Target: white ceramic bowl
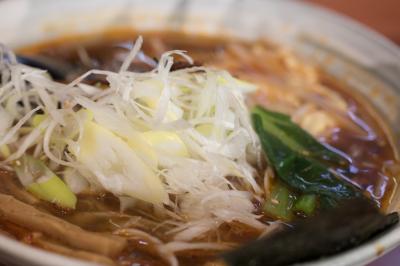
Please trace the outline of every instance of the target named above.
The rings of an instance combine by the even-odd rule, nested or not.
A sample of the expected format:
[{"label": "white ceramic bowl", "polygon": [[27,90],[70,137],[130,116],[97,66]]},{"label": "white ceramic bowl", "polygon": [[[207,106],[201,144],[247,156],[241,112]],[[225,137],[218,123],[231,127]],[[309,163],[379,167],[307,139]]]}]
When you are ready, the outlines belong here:
[{"label": "white ceramic bowl", "polygon": [[[0,2],[0,42],[15,48],[66,35],[90,33],[116,27],[131,27],[142,30],[151,29],[179,28],[188,32],[235,35],[246,39],[264,37],[290,47],[308,58],[321,62],[330,57],[331,64],[324,65],[325,69],[340,78],[346,77],[346,81],[370,99],[372,103],[387,120],[394,133],[394,142],[400,148],[400,53],[400,49],[388,40],[356,23],[331,12],[295,1],[239,0],[207,0],[189,1],[143,0],[57,0],[10,0]],[[400,225],[392,230],[362,246],[337,255],[307,264],[317,266],[364,265],[400,244]],[[51,266],[66,265],[88,265],[90,264],[32,248],[0,235],[0,261],[11,265],[47,265]],[[391,210],[399,210],[400,193],[398,190],[391,206]],[[183,16],[176,15],[177,8],[185,11]]]}]

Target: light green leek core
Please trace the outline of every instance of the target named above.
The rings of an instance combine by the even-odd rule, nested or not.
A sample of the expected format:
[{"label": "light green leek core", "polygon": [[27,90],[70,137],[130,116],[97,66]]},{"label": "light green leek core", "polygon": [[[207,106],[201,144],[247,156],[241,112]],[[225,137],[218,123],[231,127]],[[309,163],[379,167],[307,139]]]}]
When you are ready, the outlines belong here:
[{"label": "light green leek core", "polygon": [[25,155],[20,161],[21,164],[15,168],[17,175],[27,190],[38,198],[55,204],[61,207],[66,208],[75,209],[77,200],[76,196],[72,192],[67,185],[40,160],[28,155]]}]

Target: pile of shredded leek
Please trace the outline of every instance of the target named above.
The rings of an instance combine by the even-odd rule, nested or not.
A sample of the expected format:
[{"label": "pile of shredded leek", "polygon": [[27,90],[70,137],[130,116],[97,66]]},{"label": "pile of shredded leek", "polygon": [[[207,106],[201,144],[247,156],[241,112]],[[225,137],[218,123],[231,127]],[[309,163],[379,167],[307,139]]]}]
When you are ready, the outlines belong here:
[{"label": "pile of shredded leek", "polygon": [[[100,191],[107,191],[120,198],[122,208],[133,208],[138,201],[149,203],[169,216],[175,227],[171,232],[176,240],[185,241],[193,240],[225,223],[238,222],[260,230],[266,226],[258,220],[252,200],[263,192],[256,180],[254,166],[260,151],[258,140],[252,128],[248,112],[244,102],[245,94],[255,90],[256,86],[232,77],[228,72],[208,67],[191,67],[171,72],[174,56],[181,56],[191,64],[192,60],[182,51],[170,51],[162,55],[156,68],[150,72],[138,73],[127,70],[140,49],[143,41],[140,37],[117,73],[103,70],[92,70],[67,85],[55,81],[44,71],[17,63],[12,52],[3,47],[0,56],[0,151],[2,167],[16,172],[19,179],[26,189],[38,197],[67,208],[75,208],[78,193],[96,193]],[[103,75],[109,83],[104,88],[88,85],[83,82],[91,74]]]}]

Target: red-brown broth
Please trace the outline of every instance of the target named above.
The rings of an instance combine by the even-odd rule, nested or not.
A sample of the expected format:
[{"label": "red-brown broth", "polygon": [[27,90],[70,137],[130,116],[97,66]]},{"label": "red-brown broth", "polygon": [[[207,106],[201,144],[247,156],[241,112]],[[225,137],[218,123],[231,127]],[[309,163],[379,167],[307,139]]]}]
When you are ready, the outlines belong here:
[{"label": "red-brown broth", "polygon": [[[370,128],[361,134],[346,127],[338,127],[335,132],[325,139],[327,143],[347,154],[353,159],[353,163],[356,175],[351,181],[367,191],[384,209],[393,191],[394,185],[393,174],[383,170],[385,165],[396,161],[394,150],[390,143],[389,138],[381,124],[369,110],[359,96],[355,94],[345,85],[322,72],[318,71],[320,83],[345,96],[346,101],[351,106],[350,121],[357,119]],[[175,49],[185,50],[199,63],[214,66],[224,65],[232,74],[244,79],[261,77],[272,82],[285,83],[285,66],[278,57],[267,64],[250,62],[245,58],[235,58],[242,64],[230,66],[223,61],[228,57],[233,58],[229,53],[233,43],[245,49],[253,49],[257,45],[271,52],[271,57],[280,48],[263,41],[249,43],[223,38],[215,38],[203,36],[193,36],[176,33],[145,33],[143,51],[150,57],[157,58],[165,51]],[[137,37],[137,33],[128,31],[121,31],[81,38],[69,38],[45,43],[21,49],[20,52],[26,54],[41,54],[70,62],[80,68],[80,72],[93,68],[117,70]],[[73,211],[63,211],[48,203],[40,202],[34,205],[39,208],[80,226],[87,230],[99,232],[106,232],[116,228],[114,224],[124,221],[124,216],[119,214],[119,204],[117,198],[107,193],[100,195],[79,195],[77,210]],[[131,242],[130,247],[121,254],[115,261],[121,265],[130,265],[135,262],[141,265],[165,265],[153,253],[151,245],[143,239]],[[258,233],[245,228],[235,227],[224,225],[220,230],[229,240],[242,243],[257,237]],[[186,252],[179,255],[181,265],[200,265],[215,258],[215,253],[193,252]],[[2,221],[1,230],[7,232],[26,243],[36,245],[32,240],[32,233],[20,226]],[[112,224],[108,216],[91,219],[76,218],[80,213],[93,212],[114,212]],[[252,102],[268,106],[269,101],[262,89],[251,97]],[[162,229],[152,232],[162,240],[168,240]],[[0,192],[17,196],[7,186],[1,185]],[[82,58],[77,51],[84,51],[90,58],[90,62],[82,62]],[[151,69],[145,64],[136,64],[137,70],[145,71]],[[127,214],[134,215],[140,215],[144,212],[131,211]],[[10,173],[2,172],[1,176],[9,176]],[[374,133],[372,137],[366,137],[370,132]],[[20,187],[17,182],[13,180],[15,186]],[[211,235],[207,238],[216,237]]]}]

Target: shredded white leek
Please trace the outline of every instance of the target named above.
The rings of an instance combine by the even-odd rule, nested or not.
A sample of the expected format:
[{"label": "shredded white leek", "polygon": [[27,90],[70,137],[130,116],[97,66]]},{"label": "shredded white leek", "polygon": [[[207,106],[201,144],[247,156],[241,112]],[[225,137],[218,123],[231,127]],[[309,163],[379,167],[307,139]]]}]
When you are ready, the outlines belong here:
[{"label": "shredded white leek", "polygon": [[[142,201],[152,204],[155,209],[163,211],[175,227],[170,231],[177,241],[192,241],[217,228],[224,223],[239,222],[261,231],[265,230],[266,225],[260,222],[253,203],[254,197],[263,193],[263,186],[258,182],[251,158],[260,153],[259,143],[251,125],[249,114],[244,101],[246,93],[256,90],[255,85],[233,78],[227,71],[206,67],[192,67],[170,72],[176,54],[192,64],[192,59],[183,51],[171,51],[162,55],[157,66],[151,71],[143,73],[129,71],[129,66],[140,51],[143,39],[139,38],[118,72],[91,70],[69,84],[63,84],[52,80],[46,72],[16,63],[14,54],[0,46],[0,146],[7,144],[8,152],[1,165],[8,168],[25,153],[29,151],[49,165],[50,170],[58,173],[74,193],[105,190],[131,204]],[[195,248],[221,249],[224,245],[203,243],[190,246],[178,242],[168,245],[170,252]],[[85,78],[93,74],[105,76],[109,84],[101,89],[84,83]],[[175,259],[170,256],[168,260],[174,265]]]}]

